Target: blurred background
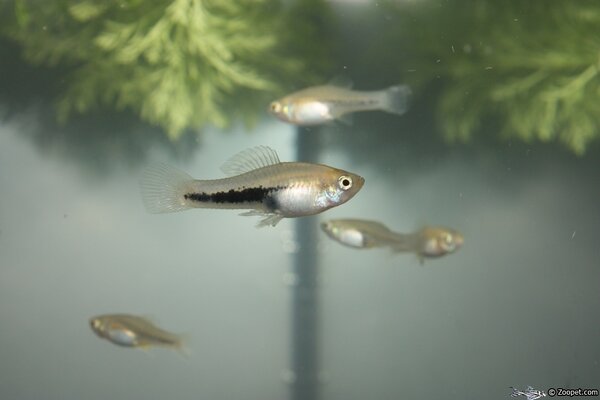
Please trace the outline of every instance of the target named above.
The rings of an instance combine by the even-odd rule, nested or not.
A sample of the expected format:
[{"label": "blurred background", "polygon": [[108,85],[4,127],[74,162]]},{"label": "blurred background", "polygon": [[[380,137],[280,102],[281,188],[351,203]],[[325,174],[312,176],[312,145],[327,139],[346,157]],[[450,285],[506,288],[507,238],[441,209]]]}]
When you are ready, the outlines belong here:
[{"label": "blurred background", "polygon": [[[0,399],[152,399],[156,398],[269,399],[509,399],[512,385],[522,389],[600,387],[600,263],[600,133],[599,92],[600,6],[597,2],[457,0],[356,1],[94,0],[2,0],[0,10]],[[146,214],[138,191],[138,179],[146,165],[165,161],[200,179],[221,178],[220,165],[237,152],[259,144],[274,148],[282,161],[315,161],[357,173],[367,179],[363,190],[348,203],[312,218],[285,219],[273,228],[255,229],[256,217],[240,217],[236,211],[198,210],[162,215]],[[406,83],[413,91],[409,112],[402,116],[373,112],[355,114],[353,124],[336,123],[302,129],[280,122],[266,112],[269,102],[285,94],[341,76],[354,82],[356,90],[375,90]],[[420,263],[414,254],[393,254],[385,249],[355,250],[331,241],[317,225],[330,218],[359,218],[380,221],[397,232],[412,232],[425,225],[444,225],[462,232],[466,243],[454,254]],[[121,312],[148,316],[170,331],[187,334],[191,355],[186,358],[166,349],[142,351],[120,348],[98,338],[87,325],[93,315]]]}]

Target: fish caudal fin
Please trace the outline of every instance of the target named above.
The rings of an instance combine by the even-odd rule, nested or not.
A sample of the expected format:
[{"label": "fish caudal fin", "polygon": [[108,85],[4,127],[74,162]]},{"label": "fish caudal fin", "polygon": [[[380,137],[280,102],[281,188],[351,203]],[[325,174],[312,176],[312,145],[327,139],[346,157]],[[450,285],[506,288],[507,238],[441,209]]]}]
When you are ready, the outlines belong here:
[{"label": "fish caudal fin", "polygon": [[194,181],[192,177],[186,173],[176,168],[163,164],[157,164],[150,167],[145,170],[141,179],[140,184],[142,199],[146,208],[149,213],[166,213],[182,211],[191,208],[186,202],[183,196],[186,191]]},{"label": "fish caudal fin", "polygon": [[395,114],[400,115],[404,114],[407,110],[410,97],[412,93],[408,85],[398,85],[397,86],[393,86],[385,90],[385,98],[383,104],[383,110]]},{"label": "fish caudal fin", "polygon": [[178,334],[178,339],[174,347],[181,356],[187,359],[191,358],[192,354],[192,352],[190,346],[190,336],[187,334]]}]

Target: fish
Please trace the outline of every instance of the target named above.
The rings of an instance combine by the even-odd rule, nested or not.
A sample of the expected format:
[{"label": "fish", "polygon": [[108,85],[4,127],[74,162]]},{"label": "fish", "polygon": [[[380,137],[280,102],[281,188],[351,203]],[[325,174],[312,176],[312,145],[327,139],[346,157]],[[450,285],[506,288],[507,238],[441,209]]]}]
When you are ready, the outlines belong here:
[{"label": "fish", "polygon": [[321,229],[331,238],[346,246],[362,249],[381,247],[389,247],[395,252],[414,252],[421,262],[426,258],[436,258],[452,253],[462,246],[464,238],[458,231],[443,227],[425,227],[413,233],[400,233],[392,231],[385,224],[375,221],[356,219],[339,219],[321,222]]},{"label": "fish", "polygon": [[351,123],[351,113],[362,111],[379,110],[394,114],[401,115],[407,111],[411,91],[408,85],[396,85],[379,91],[354,91],[349,88],[332,84],[306,88],[269,103],[268,111],[276,117],[285,122],[300,126],[311,126],[326,123],[338,119],[349,124]]},{"label": "fish", "polygon": [[519,390],[514,387],[509,387],[514,391],[511,393],[511,397],[516,397],[523,396],[527,398],[527,400],[536,400],[542,397],[546,397],[547,395],[544,391],[535,389],[531,386],[528,386],[526,390],[524,391]]},{"label": "fish", "polygon": [[175,349],[185,354],[185,347],[182,335],[178,335],[161,329],[145,318],[128,314],[108,314],[92,317],[89,321],[90,327],[95,334],[101,338],[105,339],[118,346],[144,349],[152,347],[163,347]]},{"label": "fish", "polygon": [[142,199],[149,213],[163,213],[176,212],[196,208],[225,209],[243,209],[250,210],[240,215],[264,217],[257,226],[274,226],[282,219],[314,215],[345,203],[357,194],[364,184],[364,178],[356,174],[321,164],[298,162],[281,162],[276,152],[267,146],[257,146],[238,153],[224,163],[221,170],[230,177],[213,180],[196,180],[186,173],[170,166],[161,164],[148,168],[142,177],[141,184]]}]

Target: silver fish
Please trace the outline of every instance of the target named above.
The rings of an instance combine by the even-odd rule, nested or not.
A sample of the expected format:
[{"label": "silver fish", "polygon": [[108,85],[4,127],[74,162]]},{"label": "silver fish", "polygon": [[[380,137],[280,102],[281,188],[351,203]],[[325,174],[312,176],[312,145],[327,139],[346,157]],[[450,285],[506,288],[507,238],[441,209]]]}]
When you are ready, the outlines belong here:
[{"label": "silver fish", "polygon": [[184,349],[184,342],[181,336],[162,330],[146,319],[141,317],[127,314],[118,314],[108,315],[93,316],[90,320],[90,327],[98,336],[107,340],[119,346],[137,348],[146,348],[158,346],[172,348],[181,351]]},{"label": "silver fish", "polygon": [[406,234],[391,231],[388,227],[381,223],[374,221],[355,219],[340,219],[322,222],[321,227],[327,235],[340,243],[350,247],[359,248],[389,247],[395,252],[415,252],[421,261],[425,258],[439,257],[456,251],[463,243],[463,236],[457,231],[442,227],[425,227],[416,232]]},{"label": "silver fish", "polygon": [[524,391],[519,390],[513,387],[509,387],[514,391],[511,393],[511,397],[517,397],[522,396],[524,397],[528,400],[536,400],[543,397],[546,397],[547,395],[544,391],[535,389],[531,386],[528,386],[526,390]]},{"label": "silver fish", "polygon": [[141,182],[142,196],[147,210],[152,213],[176,212],[193,208],[230,209],[246,209],[251,211],[240,214],[264,216],[258,226],[275,225],[283,218],[313,215],[347,202],[361,189],[364,183],[364,178],[352,173],[320,164],[297,162],[280,162],[275,151],[265,146],[259,146],[241,152],[227,161],[220,169],[231,177],[217,180],[196,180],[184,172],[165,165],[160,165],[146,170]]},{"label": "silver fish", "polygon": [[297,125],[306,126],[316,125],[339,119],[346,122],[350,122],[349,113],[361,111],[379,110],[400,115],[404,114],[408,107],[408,102],[411,92],[408,86],[404,85],[392,86],[386,89],[377,91],[354,91],[347,88],[331,85],[324,85],[304,89],[272,102],[269,107],[269,111],[278,118],[286,122]]}]

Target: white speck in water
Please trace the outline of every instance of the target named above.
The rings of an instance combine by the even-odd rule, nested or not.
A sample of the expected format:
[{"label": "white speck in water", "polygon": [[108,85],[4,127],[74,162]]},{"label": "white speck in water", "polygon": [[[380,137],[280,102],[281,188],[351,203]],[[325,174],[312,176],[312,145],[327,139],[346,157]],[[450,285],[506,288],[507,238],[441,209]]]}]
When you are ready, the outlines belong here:
[{"label": "white speck in water", "polygon": [[293,286],[297,284],[298,283],[298,279],[297,274],[289,272],[287,272],[283,274],[282,279],[283,283],[288,286]]},{"label": "white speck in water", "polygon": [[451,45],[452,52],[455,53],[455,49],[453,45]]},{"label": "white speck in water", "polygon": [[576,233],[576,231],[573,231],[571,238],[572,239],[575,237]]},{"label": "white speck in water", "polygon": [[471,53],[472,49],[472,46],[469,44],[465,44],[463,47],[463,51],[467,54]]},{"label": "white speck in water", "polygon": [[47,30],[47,26],[45,24],[43,27],[42,25],[42,30],[46,31]]},{"label": "white speck in water", "polygon": [[515,17],[514,22],[518,22],[519,20],[520,19],[516,18]]},{"label": "white speck in water", "polygon": [[486,65],[485,70],[490,70],[494,68],[491,66],[487,66]]},{"label": "white speck in water", "polygon": [[294,371],[287,369],[288,370],[283,370],[281,373],[281,377],[284,382],[288,384],[293,384],[296,380],[296,375]]},{"label": "white speck in water", "polygon": [[440,63],[441,61],[441,59],[437,59],[436,62],[436,63]]},{"label": "white speck in water", "polygon": [[300,249],[300,245],[296,239],[294,231],[290,230],[286,230],[281,233],[281,238],[283,251],[288,254],[293,254],[297,253]]}]

